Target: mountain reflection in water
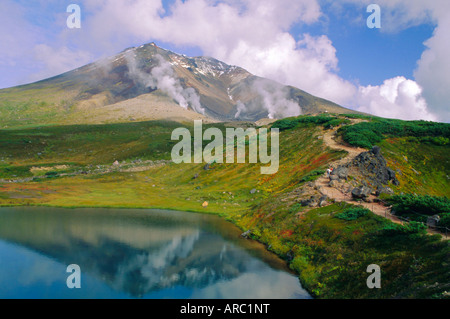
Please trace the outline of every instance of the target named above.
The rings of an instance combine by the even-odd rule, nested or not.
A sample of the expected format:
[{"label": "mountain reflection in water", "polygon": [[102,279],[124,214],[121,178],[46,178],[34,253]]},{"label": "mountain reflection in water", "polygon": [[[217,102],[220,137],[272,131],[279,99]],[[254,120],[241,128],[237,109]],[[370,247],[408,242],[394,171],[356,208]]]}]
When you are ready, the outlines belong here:
[{"label": "mountain reflection in water", "polygon": [[[231,224],[216,216],[156,210],[80,209],[73,210],[53,208],[0,208],[0,298],[11,298],[24,291],[22,296],[36,298],[60,298],[68,295],[65,279],[69,274],[64,271],[68,264],[79,264],[82,274],[82,288],[76,292],[76,297],[87,298],[291,298],[310,298],[294,275],[288,272],[284,263],[275,256],[267,252],[262,245],[239,237],[240,231]],[[108,289],[91,290],[100,283],[106,284]]]}]

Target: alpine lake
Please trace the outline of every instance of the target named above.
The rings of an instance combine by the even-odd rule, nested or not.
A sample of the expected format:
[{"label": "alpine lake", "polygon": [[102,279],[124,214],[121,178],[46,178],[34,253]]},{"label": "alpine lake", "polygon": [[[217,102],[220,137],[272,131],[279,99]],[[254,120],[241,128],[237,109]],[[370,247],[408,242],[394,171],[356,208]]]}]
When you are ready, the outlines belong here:
[{"label": "alpine lake", "polygon": [[[219,216],[177,211],[90,208],[74,209],[39,207],[0,207],[0,299],[133,299],[137,298],[160,299],[306,299],[311,297],[302,287],[296,275],[290,271],[285,262],[265,249],[262,244],[242,237],[239,229]],[[70,265],[77,265],[79,269],[79,287],[69,287]]]}]

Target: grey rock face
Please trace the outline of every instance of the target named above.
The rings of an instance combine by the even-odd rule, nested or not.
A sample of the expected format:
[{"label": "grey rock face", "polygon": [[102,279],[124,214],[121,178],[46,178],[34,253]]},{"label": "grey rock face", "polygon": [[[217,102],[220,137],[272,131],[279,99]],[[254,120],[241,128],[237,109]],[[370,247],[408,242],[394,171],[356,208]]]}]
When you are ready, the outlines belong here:
[{"label": "grey rock face", "polygon": [[347,180],[348,176],[348,168],[344,166],[340,166],[334,170],[333,171],[331,174],[330,179],[332,176],[336,176],[339,178],[337,179],[342,179]]},{"label": "grey rock face", "polygon": [[318,202],[318,198],[317,200],[316,196],[312,196],[308,199],[303,200],[300,202],[302,206],[316,207],[319,203]]},{"label": "grey rock face", "polygon": [[364,186],[359,186],[361,187],[357,187],[352,190],[352,194],[353,198],[360,199],[366,199],[371,193],[373,191],[369,188]]},{"label": "grey rock face", "polygon": [[394,193],[394,191],[389,187],[381,187],[383,188],[379,188],[376,192],[376,196],[378,196],[382,194],[386,194],[393,195]]},{"label": "grey rock face", "polygon": [[386,161],[382,155],[379,147],[375,146],[371,151],[361,153],[352,161],[352,166],[358,167],[361,173],[372,180],[374,185],[378,188],[381,188],[391,182],[395,185],[399,185],[399,182],[396,177],[396,173],[391,169],[387,167]]},{"label": "grey rock face", "polygon": [[335,181],[339,180],[339,176],[335,175],[330,175],[330,179],[331,181]]}]

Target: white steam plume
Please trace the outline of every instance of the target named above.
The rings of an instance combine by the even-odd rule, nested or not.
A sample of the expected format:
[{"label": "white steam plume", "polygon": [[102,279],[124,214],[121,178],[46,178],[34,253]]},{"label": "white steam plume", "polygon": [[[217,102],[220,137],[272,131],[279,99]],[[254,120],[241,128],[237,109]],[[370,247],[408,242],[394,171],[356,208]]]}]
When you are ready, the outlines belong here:
[{"label": "white steam plume", "polygon": [[183,88],[180,82],[172,68],[172,65],[168,62],[159,54],[155,56],[158,62],[158,65],[152,69],[150,74],[144,72],[140,69],[136,60],[136,57],[132,51],[130,51],[125,54],[129,70],[129,76],[135,81],[146,87],[149,87],[153,89],[159,89],[168,95],[178,103],[182,108],[186,109],[190,106],[197,113],[205,114],[205,110],[201,107],[200,98],[193,88]]},{"label": "white steam plume", "polygon": [[241,114],[241,113],[246,111],[247,109],[244,103],[243,104],[240,100],[238,101],[237,102],[237,106],[236,104],[237,110],[237,111],[235,115],[236,120]]},{"label": "white steam plume", "polygon": [[295,102],[288,99],[289,95],[289,92],[287,88],[278,84],[274,82],[263,80],[258,80],[253,83],[253,88],[262,98],[262,107],[268,111],[268,117],[272,119],[277,118],[281,118],[295,116],[299,116],[301,113],[301,109],[299,105]]}]

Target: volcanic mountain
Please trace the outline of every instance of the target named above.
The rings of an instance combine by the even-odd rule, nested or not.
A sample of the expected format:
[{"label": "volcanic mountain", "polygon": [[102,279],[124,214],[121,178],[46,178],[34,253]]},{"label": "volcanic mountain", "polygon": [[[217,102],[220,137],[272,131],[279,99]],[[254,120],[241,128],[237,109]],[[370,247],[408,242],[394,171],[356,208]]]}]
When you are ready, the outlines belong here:
[{"label": "volcanic mountain", "polygon": [[196,119],[202,119],[206,121],[255,121],[265,118],[278,118],[323,112],[344,113],[357,113],[326,100],[316,97],[292,86],[285,86],[274,81],[255,76],[240,67],[228,65],[211,57],[188,57],[160,48],[154,42],[138,47],[129,48],[112,57],[101,60],[52,78],[26,85],[0,90],[0,116],[4,121],[4,127],[10,126],[52,123],[78,124],[83,123],[103,123],[137,121],[164,119],[181,121]]}]

